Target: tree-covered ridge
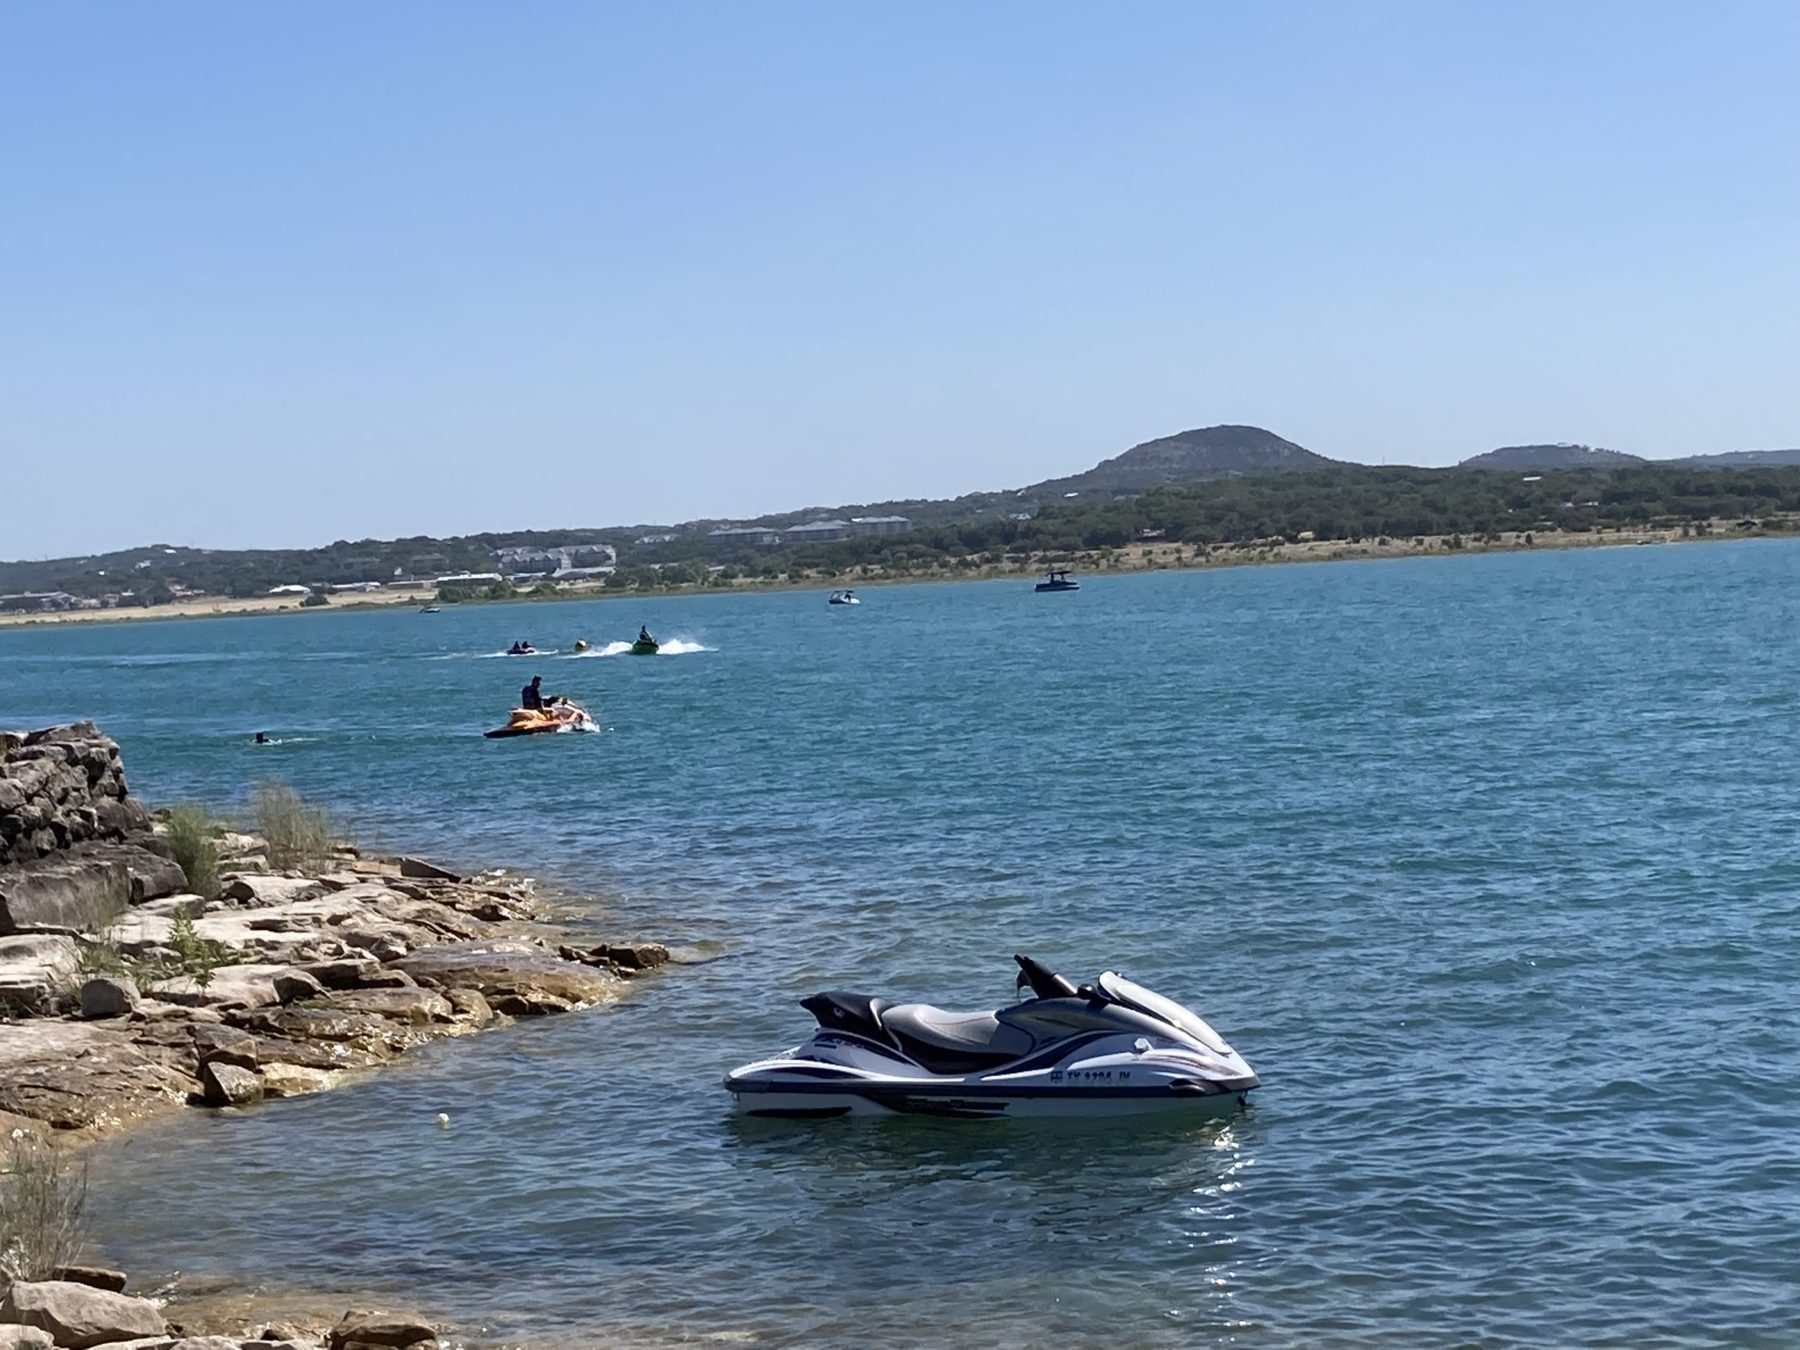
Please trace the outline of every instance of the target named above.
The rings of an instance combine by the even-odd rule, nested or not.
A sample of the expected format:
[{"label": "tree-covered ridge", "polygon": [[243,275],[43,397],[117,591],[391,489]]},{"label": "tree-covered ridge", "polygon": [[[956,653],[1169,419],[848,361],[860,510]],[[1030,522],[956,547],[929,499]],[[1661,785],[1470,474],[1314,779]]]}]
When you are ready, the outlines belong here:
[{"label": "tree-covered ridge", "polygon": [[715,540],[704,525],[488,533],[458,538],[342,541],[314,550],[214,551],[158,546],[53,562],[0,564],[0,592],[61,590],[80,597],[132,592],[130,603],[159,603],[182,591],[237,597],[257,596],[281,585],[339,585],[495,571],[497,549],[602,542],[618,549],[619,570],[607,583],[617,590],[871,568],[894,575],[929,570],[956,559],[1020,557],[1115,548],[1148,538],[1210,547],[1276,539],[1350,540],[1460,535],[1476,537],[1745,519],[1781,529],[1800,511],[1800,465],[1724,468],[1651,464],[1529,472],[1343,465],[1163,486],[1142,493],[1085,491],[1024,507],[1015,495],[930,503],[935,514],[907,510],[917,526],[910,533],[771,547]]},{"label": "tree-covered ridge", "polygon": [[288,584],[331,585],[493,570],[495,550],[507,547],[594,543],[618,544],[638,537],[636,527],[488,533],[443,539],[420,535],[396,540],[337,541],[321,548],[292,550],[211,550],[157,545],[73,558],[0,563],[0,593],[58,590],[84,596],[123,592],[169,594],[175,587],[237,598],[266,594],[271,587]]},{"label": "tree-covered ridge", "polygon": [[1440,535],[1480,536],[1741,520],[1761,523],[1800,513],[1800,466],[1731,470],[1642,467],[1612,471],[1568,470],[1524,477],[1476,470],[1346,467],[1170,487],[1125,500],[1063,502],[1046,507],[1029,520],[980,521],[920,530],[909,536],[844,541],[791,550],[794,563],[835,568],[987,553],[1071,553],[1124,546],[1142,538],[1211,545],[1278,539],[1352,540]]}]

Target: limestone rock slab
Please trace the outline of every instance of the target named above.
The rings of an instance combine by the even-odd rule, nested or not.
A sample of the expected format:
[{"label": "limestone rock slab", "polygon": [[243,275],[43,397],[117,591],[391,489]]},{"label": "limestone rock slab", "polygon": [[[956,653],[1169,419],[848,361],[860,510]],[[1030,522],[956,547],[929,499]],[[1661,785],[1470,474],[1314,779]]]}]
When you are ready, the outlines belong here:
[{"label": "limestone rock slab", "polygon": [[59,932],[101,932],[127,909],[131,894],[131,877],[125,863],[112,859],[51,857],[0,870],[0,935],[48,930]]},{"label": "limestone rock slab", "polygon": [[474,988],[496,1009],[538,1004],[546,1011],[594,1003],[617,995],[620,980],[604,970],[565,960],[530,943],[512,940],[492,940],[448,943],[411,954],[395,963],[415,977],[430,977],[447,988]]},{"label": "limestone rock slab", "polygon": [[148,1301],[68,1281],[14,1282],[0,1308],[0,1319],[48,1331],[59,1347],[81,1350],[116,1341],[166,1334],[166,1323],[157,1308]]}]

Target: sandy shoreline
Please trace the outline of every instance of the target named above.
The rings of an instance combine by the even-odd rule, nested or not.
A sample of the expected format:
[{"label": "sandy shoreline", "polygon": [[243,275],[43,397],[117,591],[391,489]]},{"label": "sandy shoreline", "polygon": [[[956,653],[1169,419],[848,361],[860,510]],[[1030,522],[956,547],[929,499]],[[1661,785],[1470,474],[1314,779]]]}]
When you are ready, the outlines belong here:
[{"label": "sandy shoreline", "polygon": [[419,608],[434,601],[432,592],[409,591],[405,592],[359,592],[325,606],[302,610],[295,596],[220,597],[210,596],[180,600],[149,608],[140,607],[0,614],[0,628],[73,623],[146,621],[290,612],[299,613],[326,613],[351,609],[388,608],[410,604]]},{"label": "sandy shoreline", "polygon": [[[1732,521],[1713,521],[1707,534],[1687,535],[1666,527],[1604,532],[1536,532],[1528,544],[1518,533],[1490,543],[1471,536],[1430,535],[1398,539],[1334,540],[1201,546],[1177,542],[1141,541],[1114,550],[1092,550],[995,563],[962,558],[930,569],[900,573],[858,569],[832,576],[769,580],[743,577],[723,585],[688,584],[647,593],[652,596],[829,589],[1039,576],[1053,563],[1087,575],[1150,571],[1185,571],[1230,567],[1548,551],[1678,543],[1700,543],[1791,535],[1736,528]],[[356,593],[324,606],[302,609],[294,597],[203,597],[155,607],[0,615],[0,629],[79,623],[143,622],[284,613],[321,614],[383,610],[437,603],[430,591]],[[578,582],[553,596],[520,595],[501,601],[459,601],[455,606],[604,599],[646,599],[646,592],[606,589],[602,582]]]}]

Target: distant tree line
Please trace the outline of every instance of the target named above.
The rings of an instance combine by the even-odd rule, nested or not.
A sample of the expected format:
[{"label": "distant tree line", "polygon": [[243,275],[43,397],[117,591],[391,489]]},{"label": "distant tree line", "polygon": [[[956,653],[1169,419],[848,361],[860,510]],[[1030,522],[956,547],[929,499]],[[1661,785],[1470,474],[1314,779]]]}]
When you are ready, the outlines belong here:
[{"label": "distant tree line", "polygon": [[905,571],[965,558],[1069,554],[1121,548],[1143,538],[1210,546],[1301,538],[1344,541],[1442,536],[1489,537],[1504,534],[1690,524],[1724,518],[1780,527],[1780,518],[1800,511],[1800,467],[1688,470],[1654,467],[1521,473],[1352,466],[1159,488],[1134,497],[1048,504],[1029,519],[989,518],[916,530],[907,535],[852,539],[785,549],[734,548],[723,553],[754,576],[799,568],[829,573],[865,566]]},{"label": "distant tree line", "polygon": [[[921,527],[909,533],[794,546],[721,545],[702,527],[680,529],[650,545],[636,542],[644,527],[480,534],[458,538],[342,541],[314,550],[217,551],[155,547],[52,562],[0,563],[0,592],[64,590],[80,596],[132,591],[136,603],[164,603],[178,587],[237,597],[266,594],[272,586],[300,583],[315,586],[493,570],[496,548],[564,543],[609,543],[619,550],[619,565],[607,588],[631,591],[877,569],[894,574],[964,568],[1041,556],[1121,548],[1143,538],[1207,547],[1311,536],[1320,540],[1398,539],[1430,535],[1470,538],[1745,519],[1777,528],[1800,511],[1800,467],[1705,468],[1647,465],[1609,469],[1502,471],[1346,466],[1171,486],[1129,496],[1091,495],[1053,501],[1021,521],[1009,501],[990,494],[908,506]],[[444,600],[508,598],[518,593],[506,585],[443,588]]]}]

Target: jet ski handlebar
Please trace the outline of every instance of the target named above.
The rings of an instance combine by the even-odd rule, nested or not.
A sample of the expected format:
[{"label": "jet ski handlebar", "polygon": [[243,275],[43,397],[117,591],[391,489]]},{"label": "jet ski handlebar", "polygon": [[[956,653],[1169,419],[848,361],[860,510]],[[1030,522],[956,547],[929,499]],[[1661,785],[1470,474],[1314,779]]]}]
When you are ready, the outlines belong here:
[{"label": "jet ski handlebar", "polygon": [[1019,988],[1029,986],[1037,998],[1073,997],[1078,993],[1073,984],[1059,974],[1050,970],[1031,958],[1021,954],[1015,954],[1014,959],[1021,969],[1014,987]]}]

